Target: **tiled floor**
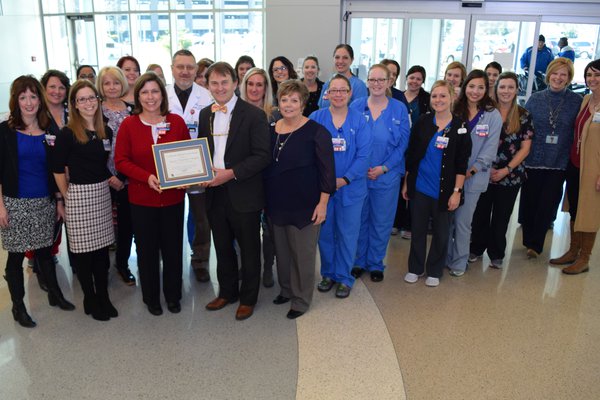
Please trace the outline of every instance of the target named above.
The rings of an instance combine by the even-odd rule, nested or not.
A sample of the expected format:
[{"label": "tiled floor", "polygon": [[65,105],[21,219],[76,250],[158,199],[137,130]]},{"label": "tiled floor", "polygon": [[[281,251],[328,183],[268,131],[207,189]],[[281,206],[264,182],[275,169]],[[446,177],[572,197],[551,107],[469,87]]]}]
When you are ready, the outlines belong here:
[{"label": "tiled floor", "polygon": [[[179,314],[150,315],[142,304],[139,286],[127,288],[112,271],[110,291],[121,316],[103,324],[83,315],[79,285],[73,278],[62,255],[59,278],[67,298],[73,299],[78,309],[70,313],[51,307],[27,270],[27,305],[39,327],[27,330],[15,324],[10,313],[10,301],[5,282],[0,282],[0,399],[411,399],[600,399],[600,311],[600,257],[594,253],[590,273],[577,276],[566,276],[547,264],[548,258],[562,252],[567,244],[566,219],[561,215],[547,238],[547,249],[537,261],[526,260],[520,241],[520,231],[513,220],[510,230],[510,257],[503,271],[488,269],[486,259],[472,264],[464,278],[444,277],[438,288],[426,288],[422,280],[412,286],[402,281],[410,242],[393,236],[388,251],[386,277],[382,283],[371,283],[367,275],[356,284],[349,299],[337,300],[332,293],[316,293],[311,311],[294,322],[286,319],[287,305],[275,306],[271,301],[277,294],[277,288],[262,289],[255,315],[247,321],[234,321],[234,305],[217,312],[207,312],[203,306],[215,295],[215,285],[195,283],[189,269],[185,269],[183,311]],[[4,264],[6,254],[2,252],[0,262]]]}]

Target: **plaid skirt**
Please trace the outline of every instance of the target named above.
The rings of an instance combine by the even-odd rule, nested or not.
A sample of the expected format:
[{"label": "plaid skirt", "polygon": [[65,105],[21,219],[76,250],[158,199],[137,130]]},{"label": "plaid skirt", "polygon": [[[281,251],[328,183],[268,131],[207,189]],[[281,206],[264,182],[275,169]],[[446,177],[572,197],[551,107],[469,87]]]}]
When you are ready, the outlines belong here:
[{"label": "plaid skirt", "polygon": [[66,210],[66,226],[70,248],[73,253],[84,253],[94,251],[111,245],[115,240],[112,222],[112,206],[108,180],[94,184],[69,184],[65,206]]},{"label": "plaid skirt", "polygon": [[3,200],[8,214],[8,227],[0,230],[3,248],[9,252],[21,253],[30,250],[34,250],[51,246],[53,242],[54,225],[56,217],[56,207],[55,203],[50,196],[41,198],[15,198],[3,196]]}]

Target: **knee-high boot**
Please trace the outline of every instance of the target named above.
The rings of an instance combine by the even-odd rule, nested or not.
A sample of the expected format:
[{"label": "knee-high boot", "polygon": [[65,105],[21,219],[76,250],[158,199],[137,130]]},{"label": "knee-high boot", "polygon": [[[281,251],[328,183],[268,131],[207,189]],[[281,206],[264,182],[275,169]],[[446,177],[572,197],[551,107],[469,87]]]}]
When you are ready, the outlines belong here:
[{"label": "knee-high boot", "polygon": [[563,265],[570,264],[574,263],[578,256],[582,246],[582,232],[575,232],[574,227],[575,221],[571,220],[570,223],[570,245],[568,251],[560,257],[549,260],[550,264],[557,265]]},{"label": "knee-high boot", "polygon": [[39,264],[40,269],[39,273],[43,276],[48,288],[48,301],[51,306],[59,306],[59,309],[71,311],[75,309],[74,305],[65,299],[57,280],[56,273],[56,267],[50,256],[36,256],[36,259]]},{"label": "knee-high boot", "polygon": [[570,266],[562,269],[562,272],[566,274],[573,275],[578,274],[589,271],[589,261],[591,254],[593,248],[595,243],[596,233],[580,232],[582,238],[581,245],[581,250],[579,255],[574,263]]},{"label": "knee-high boot", "polygon": [[76,257],[78,259],[77,268],[77,276],[84,294],[84,299],[83,301],[85,314],[90,315],[90,313],[95,320],[105,321],[109,320],[109,316],[99,307],[99,301],[94,286],[91,262],[83,262]]},{"label": "knee-high boot", "polygon": [[97,300],[98,302],[98,307],[103,314],[111,318],[114,318],[118,316],[118,312],[111,302],[108,293],[108,272],[110,264],[110,261],[107,248],[98,251],[94,258],[94,261],[92,265],[92,274],[93,274]]},{"label": "knee-high boot", "polygon": [[36,326],[36,324],[29,315],[23,301],[25,293],[23,271],[21,265],[11,265],[11,253],[9,253],[6,270],[5,271],[6,275],[4,277],[7,282],[13,305],[12,310],[13,318],[22,326],[31,328]]}]

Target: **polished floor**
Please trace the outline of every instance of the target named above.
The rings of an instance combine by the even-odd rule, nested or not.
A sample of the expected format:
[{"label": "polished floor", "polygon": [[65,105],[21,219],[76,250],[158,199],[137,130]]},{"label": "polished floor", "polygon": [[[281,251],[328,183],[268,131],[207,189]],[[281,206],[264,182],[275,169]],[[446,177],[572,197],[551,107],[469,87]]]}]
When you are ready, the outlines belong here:
[{"label": "polished floor", "polygon": [[[182,313],[151,316],[142,303],[139,286],[126,287],[111,270],[110,292],[120,317],[107,322],[97,322],[83,314],[81,289],[69,270],[63,250],[60,257],[59,279],[67,297],[76,303],[78,309],[69,313],[50,307],[31,273],[26,269],[26,304],[39,327],[25,330],[12,321],[10,298],[4,280],[0,284],[0,399],[344,399],[599,399],[600,395],[600,255],[593,254],[590,273],[567,277],[546,262],[564,250],[568,243],[567,220],[561,212],[553,231],[548,231],[546,251],[536,260],[526,260],[516,220],[511,223],[508,248],[513,249],[503,270],[488,269],[487,258],[472,264],[464,278],[444,277],[438,288],[427,288],[422,280],[412,286],[403,281],[410,242],[393,236],[388,250],[386,275],[383,283],[373,283],[366,276],[357,282],[348,300],[337,300],[332,293],[316,293],[311,311],[293,322],[285,318],[288,306],[271,304],[278,288],[262,289],[254,317],[240,323],[234,319],[235,305],[213,313],[203,308],[216,292],[216,282],[203,284],[194,281],[190,269],[185,269]],[[135,256],[131,257],[132,270],[136,273]]]}]

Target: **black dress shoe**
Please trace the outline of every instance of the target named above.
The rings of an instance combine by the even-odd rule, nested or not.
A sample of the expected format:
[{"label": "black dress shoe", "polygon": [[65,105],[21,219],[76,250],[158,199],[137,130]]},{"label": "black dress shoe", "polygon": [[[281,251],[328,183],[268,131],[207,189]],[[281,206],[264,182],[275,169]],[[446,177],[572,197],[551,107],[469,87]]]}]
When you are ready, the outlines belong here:
[{"label": "black dress shoe", "polygon": [[136,279],[134,275],[133,275],[128,267],[124,267],[126,268],[117,268],[117,270],[120,276],[126,285],[131,286],[135,285],[136,283]]},{"label": "black dress shoe", "polygon": [[364,271],[365,270],[359,267],[353,267],[351,271],[351,275],[356,279],[359,279],[362,275]]},{"label": "black dress shoe", "polygon": [[295,319],[303,315],[305,313],[300,311],[290,309],[288,313],[287,314],[287,318],[290,319]]},{"label": "black dress shoe", "polygon": [[156,307],[149,305],[147,305],[148,310],[151,314],[155,316],[159,316],[163,314],[163,310],[161,306],[159,305]]},{"label": "black dress shoe", "polygon": [[370,277],[371,281],[375,282],[379,282],[383,281],[384,277],[383,271],[371,271],[370,273]]},{"label": "black dress shoe", "polygon": [[280,295],[278,295],[273,301],[274,304],[278,305],[286,303],[290,301],[290,298],[285,297]]},{"label": "black dress shoe", "polygon": [[167,305],[168,310],[172,313],[179,313],[181,310],[181,306],[179,301],[175,302],[168,302]]}]

